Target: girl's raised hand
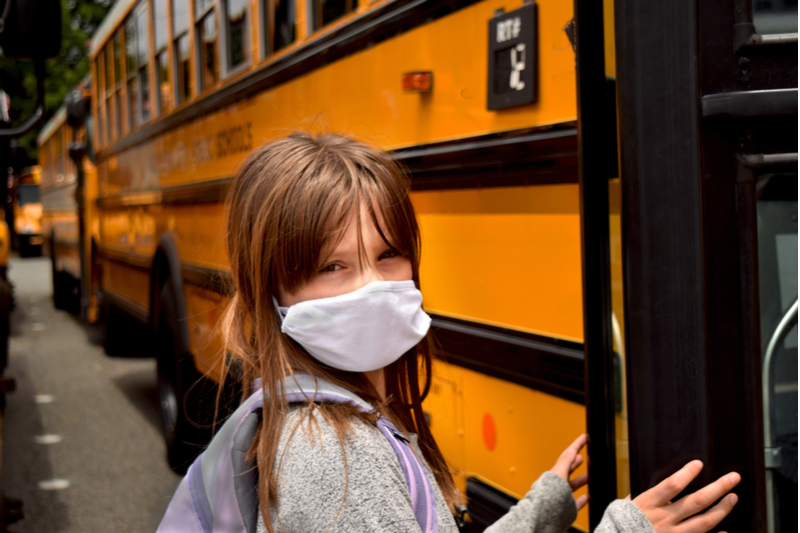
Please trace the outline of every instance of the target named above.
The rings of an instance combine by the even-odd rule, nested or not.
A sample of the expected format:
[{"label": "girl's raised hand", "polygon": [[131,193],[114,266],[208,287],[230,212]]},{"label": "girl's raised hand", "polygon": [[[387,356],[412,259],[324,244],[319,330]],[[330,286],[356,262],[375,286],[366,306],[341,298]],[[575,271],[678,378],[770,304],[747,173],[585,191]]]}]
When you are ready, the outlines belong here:
[{"label": "girl's raised hand", "polygon": [[[584,474],[575,478],[570,481],[570,476],[583,462],[583,458],[579,453],[587,441],[587,434],[582,434],[563,452],[551,470],[554,473],[558,475],[568,482],[573,492],[574,492],[588,483],[588,474]],[[578,511],[585,506],[588,501],[588,495],[583,495],[575,499]]]},{"label": "girl's raised hand", "polygon": [[673,503],[672,499],[676,496],[701,472],[703,465],[701,461],[697,460],[691,462],[659,484],[638,496],[633,501],[643,512],[658,533],[704,533],[715,527],[724,517],[728,515],[738,500],[736,494],[729,494],[710,510],[702,514],[698,514],[725,494],[738,484],[741,478],[738,473],[730,473],[697,491]]}]

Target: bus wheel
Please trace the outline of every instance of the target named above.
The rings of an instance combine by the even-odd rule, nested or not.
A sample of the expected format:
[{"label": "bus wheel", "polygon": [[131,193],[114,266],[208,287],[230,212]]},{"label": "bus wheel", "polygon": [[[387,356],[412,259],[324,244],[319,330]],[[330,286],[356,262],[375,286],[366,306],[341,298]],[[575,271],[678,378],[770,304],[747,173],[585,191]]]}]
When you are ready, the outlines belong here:
[{"label": "bus wheel", "polygon": [[196,415],[196,407],[191,400],[189,392],[201,379],[193,364],[191,353],[183,344],[179,331],[180,324],[175,302],[172,282],[168,281],[162,290],[159,305],[158,320],[155,333],[159,398],[162,417],[162,428],[167,448],[167,456],[170,467],[179,474],[183,474],[196,456],[202,451],[201,432],[198,427],[199,422]]}]

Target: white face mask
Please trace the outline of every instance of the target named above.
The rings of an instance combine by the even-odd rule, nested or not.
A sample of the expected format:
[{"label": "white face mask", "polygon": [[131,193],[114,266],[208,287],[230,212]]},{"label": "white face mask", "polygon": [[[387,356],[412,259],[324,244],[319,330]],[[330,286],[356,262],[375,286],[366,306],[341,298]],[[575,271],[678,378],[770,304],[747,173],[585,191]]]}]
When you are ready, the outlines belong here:
[{"label": "white face mask", "polygon": [[380,369],[394,362],[404,353],[416,345],[427,333],[432,319],[421,309],[422,296],[412,280],[406,281],[375,281],[353,292],[333,297],[304,301],[288,307],[278,307],[282,320],[281,331],[295,340],[316,359],[332,367],[346,371],[365,372]]}]

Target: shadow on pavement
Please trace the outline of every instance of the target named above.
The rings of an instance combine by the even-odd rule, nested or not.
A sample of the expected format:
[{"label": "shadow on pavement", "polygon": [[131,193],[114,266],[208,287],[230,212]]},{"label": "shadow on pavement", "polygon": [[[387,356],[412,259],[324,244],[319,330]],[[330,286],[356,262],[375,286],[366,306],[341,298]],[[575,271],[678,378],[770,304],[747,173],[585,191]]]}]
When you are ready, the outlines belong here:
[{"label": "shadow on pavement", "polygon": [[160,407],[155,369],[140,370],[132,372],[113,378],[113,382],[126,397],[131,404],[139,410],[148,422],[154,426],[160,434],[162,430]]}]

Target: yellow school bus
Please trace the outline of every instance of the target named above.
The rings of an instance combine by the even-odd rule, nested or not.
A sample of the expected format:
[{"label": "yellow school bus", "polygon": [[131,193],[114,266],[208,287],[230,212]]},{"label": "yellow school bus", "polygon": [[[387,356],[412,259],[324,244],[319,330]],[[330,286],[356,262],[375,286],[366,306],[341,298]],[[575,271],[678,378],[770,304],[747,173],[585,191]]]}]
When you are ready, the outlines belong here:
[{"label": "yellow school bus", "polygon": [[[226,302],[227,264],[223,217],[225,188],[238,165],[253,147],[294,130],[312,128],[347,132],[383,147],[408,168],[423,238],[421,285],[442,352],[425,406],[433,432],[461,488],[469,497],[472,523],[487,525],[504,512],[585,428],[580,209],[577,154],[575,53],[571,41],[572,4],[559,1],[353,1],[119,0],[92,39],[91,103],[97,170],[97,233],[93,237],[102,303],[136,318],[154,332],[165,437],[172,466],[178,468],[193,453],[192,402],[183,401],[199,375],[218,379],[222,348],[214,330]],[[620,429],[620,472],[624,473],[625,435]],[[588,514],[581,511],[575,527],[588,530]],[[622,303],[615,310],[622,324]]]},{"label": "yellow school bus", "polygon": [[[84,126],[73,127],[68,122],[66,102],[56,112],[42,129],[37,139],[39,165],[41,169],[42,235],[45,253],[51,260],[54,306],[58,308],[80,313],[92,323],[99,318],[97,297],[94,290],[92,270],[93,261],[91,244],[97,235],[96,200],[96,171],[90,154],[74,152],[75,145],[87,144],[91,132]],[[85,79],[75,90],[88,98],[89,80]]]},{"label": "yellow school bus", "polygon": [[14,221],[14,232],[17,248],[22,257],[37,255],[41,254],[41,247],[43,242],[41,221],[42,217],[42,205],[40,197],[41,170],[39,166],[34,166],[23,169],[16,185],[13,201]]},{"label": "yellow school bus", "polygon": [[596,524],[610,498],[643,491],[693,458],[701,457],[707,466],[698,485],[733,469],[743,472],[739,505],[723,526],[728,531],[774,531],[777,523],[790,527],[798,483],[786,465],[796,464],[796,274],[796,206],[797,28],[796,5],[743,0],[713,3],[687,0],[606,0],[447,0],[119,0],[93,38],[91,103],[97,170],[97,227],[92,249],[102,304],[136,318],[154,334],[165,436],[171,464],[178,469],[195,451],[193,384],[202,374],[217,380],[222,350],[214,330],[225,303],[229,274],[224,243],[224,192],[237,166],[254,146],[294,130],[311,128],[349,132],[381,146],[408,167],[423,238],[421,284],[443,356],[425,405],[432,429],[469,503],[473,529],[479,531],[506,510],[576,435],[589,428],[593,503],[574,523],[579,530]]}]

